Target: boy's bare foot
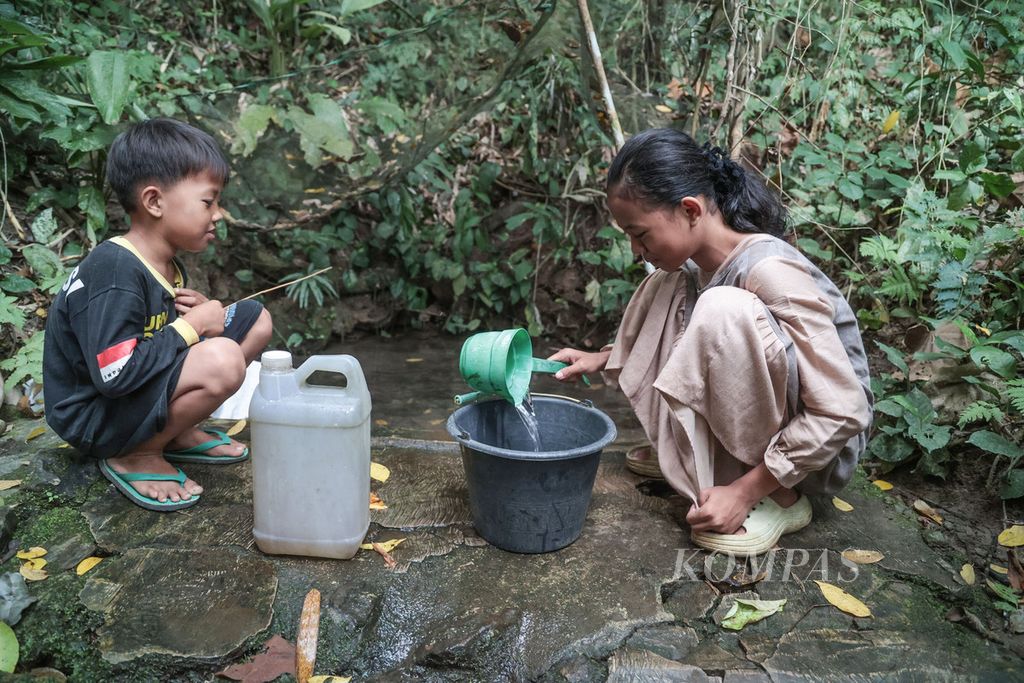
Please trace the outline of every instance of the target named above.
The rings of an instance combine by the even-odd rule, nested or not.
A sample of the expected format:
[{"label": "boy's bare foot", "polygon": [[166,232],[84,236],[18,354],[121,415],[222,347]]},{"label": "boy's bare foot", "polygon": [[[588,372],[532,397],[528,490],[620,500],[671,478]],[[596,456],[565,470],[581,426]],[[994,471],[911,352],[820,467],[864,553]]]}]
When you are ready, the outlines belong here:
[{"label": "boy's bare foot", "polygon": [[[201,494],[204,490],[199,484],[190,479],[186,479],[184,487],[173,481],[143,481],[127,482],[137,491],[144,496],[163,502],[169,501],[174,502],[189,500],[193,496]],[[175,475],[178,471],[176,467],[166,461],[161,453],[152,454],[132,454],[116,458],[111,458],[106,461],[114,471],[120,474],[133,473],[143,473]]]},{"label": "boy's bare foot", "polygon": [[[197,426],[175,437],[167,446],[165,450],[174,451],[188,449],[216,439],[217,437],[203,431]],[[213,456],[240,457],[245,449],[245,445],[232,438],[231,443],[217,446],[203,452],[203,455]]]}]

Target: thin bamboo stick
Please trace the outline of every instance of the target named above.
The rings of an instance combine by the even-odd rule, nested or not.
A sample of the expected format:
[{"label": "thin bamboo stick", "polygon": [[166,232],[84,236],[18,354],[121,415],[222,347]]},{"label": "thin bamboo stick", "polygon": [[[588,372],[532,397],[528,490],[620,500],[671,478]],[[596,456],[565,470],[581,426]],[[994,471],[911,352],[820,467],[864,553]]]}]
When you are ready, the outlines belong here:
[{"label": "thin bamboo stick", "polygon": [[280,284],[276,286],[256,292],[236,301],[236,303],[250,299],[260,295],[264,294],[286,287],[293,285],[305,280],[321,274],[332,269],[334,266],[330,266],[309,274],[290,282]]},{"label": "thin bamboo stick", "polygon": [[590,53],[602,90],[602,94],[609,118],[617,151],[625,144],[624,137],[617,114],[604,68],[600,49],[589,11],[587,0],[578,0],[579,11],[587,36]]}]

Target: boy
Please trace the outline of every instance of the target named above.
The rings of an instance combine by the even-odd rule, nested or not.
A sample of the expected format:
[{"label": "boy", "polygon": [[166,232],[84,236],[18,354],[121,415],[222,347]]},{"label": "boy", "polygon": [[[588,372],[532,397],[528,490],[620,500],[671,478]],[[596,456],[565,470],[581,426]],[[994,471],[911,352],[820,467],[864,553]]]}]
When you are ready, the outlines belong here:
[{"label": "boy", "polygon": [[246,301],[227,307],[186,287],[185,271],[175,256],[179,251],[200,252],[215,238],[215,223],[222,218],[218,201],[229,174],[228,164],[212,137],[173,119],[157,118],[136,124],[116,138],[107,157],[107,179],[132,222],[127,234],[102,242],[74,269],[49,310],[43,363],[47,422],[59,435],[86,455],[97,459],[101,472],[131,501],[150,510],[173,511],[197,504],[202,488],[171,462],[233,463],[248,458],[248,448],[220,432],[196,427],[242,384],[246,367],[269,341],[272,331],[271,315],[257,302]]}]

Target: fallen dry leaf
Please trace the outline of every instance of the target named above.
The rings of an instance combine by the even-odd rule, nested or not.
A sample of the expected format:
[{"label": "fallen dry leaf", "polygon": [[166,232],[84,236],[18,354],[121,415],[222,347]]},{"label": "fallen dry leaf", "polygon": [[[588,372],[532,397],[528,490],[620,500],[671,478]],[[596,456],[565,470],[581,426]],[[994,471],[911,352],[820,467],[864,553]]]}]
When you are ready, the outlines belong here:
[{"label": "fallen dry leaf", "polygon": [[384,419],[376,419],[374,422],[375,425],[380,426],[388,426],[388,421]]},{"label": "fallen dry leaf", "polygon": [[320,615],[321,593],[315,588],[309,591],[304,600],[296,642],[296,676],[298,683],[307,683],[313,672],[316,660]]},{"label": "fallen dry leaf", "polygon": [[1008,569],[999,565],[994,564],[990,564],[990,568],[993,572],[1004,575],[1008,575]]},{"label": "fallen dry leaf", "polygon": [[312,676],[307,683],[350,683],[353,677],[348,677],[329,675],[318,675],[316,676]]},{"label": "fallen dry leaf", "polygon": [[669,97],[673,99],[679,99],[683,94],[684,90],[684,86],[677,78],[673,77],[667,85],[667,92]]},{"label": "fallen dry leaf", "polygon": [[918,499],[914,501],[913,506],[914,510],[920,514],[927,517],[940,525],[943,523],[943,519],[936,510],[923,500]]},{"label": "fallen dry leaf", "polygon": [[[391,552],[394,548],[405,540],[405,537],[376,543],[376,545],[381,546],[385,552]],[[367,550],[374,550],[374,543],[365,543],[360,545],[360,548]]]},{"label": "fallen dry leaf", "polygon": [[387,509],[387,505],[374,493],[370,492],[369,507],[372,510],[383,510]]},{"label": "fallen dry leaf", "polygon": [[266,648],[264,652],[256,656],[248,663],[233,665],[216,674],[224,677],[244,683],[269,683],[283,674],[295,676],[295,647],[279,635],[275,635],[265,644]]},{"label": "fallen dry leaf", "polygon": [[1024,526],[1018,525],[1014,525],[1006,529],[999,534],[998,539],[999,544],[1008,547],[1016,547],[1024,545]]},{"label": "fallen dry leaf", "polygon": [[76,567],[76,574],[80,576],[85,574],[101,562],[103,558],[92,556],[81,560]]},{"label": "fallen dry leaf", "polygon": [[23,566],[34,570],[40,570],[44,568],[48,563],[46,559],[40,557],[26,560]]},{"label": "fallen dry leaf", "polygon": [[390,471],[387,467],[375,462],[371,462],[370,467],[370,477],[382,483],[386,482],[390,475]]},{"label": "fallen dry leaf", "polygon": [[815,580],[815,582],[828,602],[839,609],[847,613],[857,617],[872,617],[870,609],[861,601],[837,586],[823,581]]},{"label": "fallen dry leaf", "polygon": [[1008,579],[1010,584],[1014,590],[1019,592],[1024,590],[1024,566],[1022,566],[1015,550],[1009,550]]},{"label": "fallen dry leaf", "polygon": [[56,447],[62,449],[71,448],[71,444],[65,442],[65,443],[60,444]]},{"label": "fallen dry leaf", "polygon": [[41,557],[47,554],[47,549],[40,547],[33,547],[29,549],[17,552],[16,557],[23,560],[29,560]]},{"label": "fallen dry leaf", "polygon": [[46,432],[46,426],[40,426],[31,430],[26,437],[25,442],[31,441],[32,439],[36,438]]},{"label": "fallen dry leaf", "polygon": [[893,488],[892,484],[886,481],[878,479],[873,481],[872,484],[882,491],[887,491]]},{"label": "fallen dry leaf", "polygon": [[0,480],[0,491],[7,490],[19,486],[22,482],[22,480]]},{"label": "fallen dry leaf", "polygon": [[850,512],[854,510],[853,506],[847,502],[837,497],[833,497],[832,502],[833,506],[843,512]]},{"label": "fallen dry leaf", "polygon": [[28,581],[38,581],[46,579],[48,576],[47,572],[43,569],[36,569],[31,567],[26,563],[19,570],[21,575]]},{"label": "fallen dry leaf", "polygon": [[975,571],[971,564],[964,564],[959,572],[961,577],[967,585],[974,585],[976,580]]},{"label": "fallen dry leaf", "polygon": [[246,427],[247,421],[246,419],[239,420],[233,425],[225,432],[228,437],[233,436],[238,434]]},{"label": "fallen dry leaf", "polygon": [[883,554],[877,551],[871,550],[847,549],[841,553],[843,558],[859,564],[869,564],[877,562],[884,558]]},{"label": "fallen dry leaf", "polygon": [[430,424],[434,426],[442,424],[445,421],[442,419],[435,419],[430,421]]},{"label": "fallen dry leaf", "polygon": [[372,545],[373,549],[381,555],[388,569],[393,569],[397,564],[397,563],[387,550],[384,549],[382,544],[378,543],[373,543]]},{"label": "fallen dry leaf", "polygon": [[667,114],[672,113],[673,110],[669,107],[663,104],[659,104],[655,106],[656,111]]},{"label": "fallen dry leaf", "polygon": [[406,363],[418,363],[423,362],[423,358],[416,357],[406,358]]}]

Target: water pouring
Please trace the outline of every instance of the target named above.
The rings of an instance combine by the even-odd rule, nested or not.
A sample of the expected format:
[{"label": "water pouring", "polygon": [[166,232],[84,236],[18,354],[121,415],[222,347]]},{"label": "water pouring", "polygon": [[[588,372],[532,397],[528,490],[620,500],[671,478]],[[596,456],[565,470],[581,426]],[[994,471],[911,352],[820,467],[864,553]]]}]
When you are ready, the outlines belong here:
[{"label": "water pouring", "polygon": [[[525,328],[513,328],[507,330],[478,333],[466,340],[460,354],[459,367],[462,377],[476,391],[456,396],[454,400],[457,405],[467,404],[485,397],[494,396],[503,398],[515,405],[521,404],[527,396],[532,375],[536,372],[554,373],[566,367],[567,363],[534,358],[531,337]],[[589,386],[589,380],[583,377],[583,382]]]}]

